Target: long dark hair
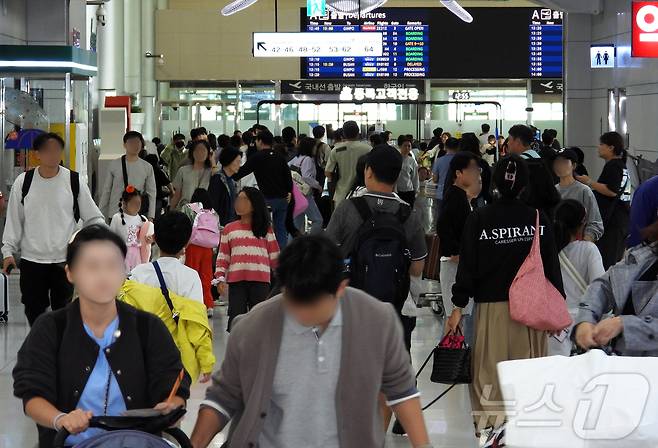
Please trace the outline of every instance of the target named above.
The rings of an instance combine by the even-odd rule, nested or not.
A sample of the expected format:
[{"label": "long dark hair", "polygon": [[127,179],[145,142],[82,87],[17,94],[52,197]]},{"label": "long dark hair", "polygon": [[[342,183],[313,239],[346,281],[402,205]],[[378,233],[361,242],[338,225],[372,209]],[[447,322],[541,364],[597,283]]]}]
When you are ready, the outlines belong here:
[{"label": "long dark hair", "polygon": [[252,233],[258,238],[265,238],[271,225],[270,215],[263,194],[257,189],[253,187],[244,187],[242,190],[250,201],[253,210],[252,215]]},{"label": "long dark hair", "polygon": [[454,155],[453,159],[450,162],[448,174],[446,177],[445,192],[451,186],[453,185],[457,177],[457,171],[462,171],[468,168],[472,160],[478,162],[478,157],[474,154],[468,151],[461,151]]},{"label": "long dark hair", "polygon": [[298,150],[298,155],[303,156],[313,157],[314,150],[318,142],[313,138],[307,137],[299,140]]},{"label": "long dark hair", "polygon": [[508,199],[517,198],[528,185],[529,181],[529,170],[525,161],[519,155],[513,154],[501,159],[496,166],[493,176],[493,180],[496,187],[501,196]]},{"label": "long dark hair", "polygon": [[194,156],[194,152],[197,146],[201,145],[204,146],[207,151],[207,157],[204,163],[205,168],[212,168],[211,155],[211,148],[208,142],[204,140],[198,140],[192,142],[188,152],[188,158],[193,166],[195,162]]},{"label": "long dark hair", "polygon": [[[126,225],[123,208],[124,204],[125,204],[133,198],[139,196],[140,198],[143,194],[132,185],[128,185],[122,193],[119,205],[119,209],[121,218],[122,225]],[[139,215],[142,221],[145,222],[146,218],[141,215]]]},{"label": "long dark hair", "polygon": [[204,210],[211,210],[212,206],[211,198],[207,190],[202,188],[197,188],[193,193],[189,203],[201,203]]},{"label": "long dark hair", "polygon": [[578,201],[571,199],[567,199],[560,202],[556,208],[554,214],[554,230],[558,252],[564,249],[570,243],[572,239],[581,228],[585,222],[587,213],[585,207]]}]

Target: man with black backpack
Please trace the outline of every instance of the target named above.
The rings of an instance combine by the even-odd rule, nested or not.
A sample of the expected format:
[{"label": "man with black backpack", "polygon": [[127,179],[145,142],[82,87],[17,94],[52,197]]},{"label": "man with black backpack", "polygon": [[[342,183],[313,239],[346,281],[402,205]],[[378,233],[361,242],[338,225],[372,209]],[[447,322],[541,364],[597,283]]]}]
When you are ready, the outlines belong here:
[{"label": "man with black backpack", "polygon": [[374,148],[367,157],[365,176],[367,192],[363,196],[343,201],[335,210],[327,228],[327,236],[339,245],[345,259],[349,261],[350,286],[363,290],[381,301],[391,303],[402,321],[406,347],[410,350],[411,334],[415,326],[415,318],[407,317],[401,313],[409,294],[411,277],[418,277],[422,275],[427,252],[424,232],[419,217],[411,208],[393,192],[402,168],[402,155],[393,147],[383,144]]},{"label": "man with black backpack", "polygon": [[21,253],[21,272],[20,287],[26,316],[30,325],[50,306],[54,310],[64,307],[72,299],[73,287],[68,281],[64,268],[67,246],[80,220],[86,225],[104,223],[104,218],[96,205],[86,184],[80,182],[78,173],[60,166],[65,146],[63,139],[56,134],[48,133],[36,137],[32,148],[38,152],[40,163],[38,167],[18,176],[11,189],[3,238],[3,273],[8,274],[16,265],[15,254]]}]

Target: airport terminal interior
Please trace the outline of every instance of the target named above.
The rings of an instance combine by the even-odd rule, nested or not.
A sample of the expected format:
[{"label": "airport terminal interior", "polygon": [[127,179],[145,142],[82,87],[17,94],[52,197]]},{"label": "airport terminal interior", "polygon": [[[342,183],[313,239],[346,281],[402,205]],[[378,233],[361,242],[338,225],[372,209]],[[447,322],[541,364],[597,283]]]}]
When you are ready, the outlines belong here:
[{"label": "airport terminal interior", "polygon": [[0,0],[0,226],[3,256],[0,295],[0,447],[351,448],[658,447],[658,360],[658,49],[658,1],[597,0]]}]

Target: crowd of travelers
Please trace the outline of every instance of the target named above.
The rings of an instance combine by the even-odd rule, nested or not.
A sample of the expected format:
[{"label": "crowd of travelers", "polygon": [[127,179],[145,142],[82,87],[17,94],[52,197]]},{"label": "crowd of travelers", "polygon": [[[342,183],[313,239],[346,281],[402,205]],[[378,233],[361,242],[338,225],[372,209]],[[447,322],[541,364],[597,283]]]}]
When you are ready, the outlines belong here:
[{"label": "crowd of travelers", "polygon": [[[394,414],[398,418],[392,430],[417,448],[431,447],[409,353],[417,314],[416,298],[426,264],[439,265],[446,334],[461,331],[472,348],[473,380],[469,387],[476,436],[485,438],[502,423],[491,417],[492,402],[503,402],[496,367],[502,361],[574,354],[603,346],[626,357],[657,354],[658,308],[655,303],[658,269],[658,176],[632,191],[624,139],[616,131],[600,136],[597,155],[606,162],[599,178],[590,177],[581,148],[562,148],[555,131],[514,124],[505,137],[483,124],[480,133],[449,133],[437,127],[430,142],[420,142],[412,136],[370,131],[349,120],[338,130],[315,126],[308,137],[287,126],[278,137],[263,125],[217,137],[198,127],[189,136],[176,133],[167,147],[154,138],[157,154],[148,153],[142,134],[130,130],[122,139],[126,154],[108,164],[98,202],[76,173],[60,164],[66,145],[59,135],[45,132],[33,142],[41,164],[17,177],[11,189],[3,238],[3,272],[20,267],[20,290],[30,332],[19,352],[14,373],[14,393],[38,428],[40,448],[51,447],[57,431],[68,430],[65,446],[74,446],[103,432],[89,427],[91,417],[149,408],[165,415],[187,404],[193,383],[209,383],[191,438],[194,448],[206,447],[228,425],[230,447],[381,447]],[[545,277],[563,297],[573,323],[558,333],[547,333],[511,318],[510,289],[534,242],[538,240]],[[215,360],[213,317],[217,306],[228,304],[228,342],[224,359]],[[420,211],[431,201],[434,233],[428,241]],[[438,241],[439,252],[428,254],[429,240]]]}]

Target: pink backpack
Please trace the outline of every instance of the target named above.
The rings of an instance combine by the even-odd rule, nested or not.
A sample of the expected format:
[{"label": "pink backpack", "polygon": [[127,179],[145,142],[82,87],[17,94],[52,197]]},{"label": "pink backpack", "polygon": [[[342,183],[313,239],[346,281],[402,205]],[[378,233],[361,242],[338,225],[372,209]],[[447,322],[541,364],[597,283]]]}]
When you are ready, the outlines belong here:
[{"label": "pink backpack", "polygon": [[560,331],[570,326],[572,322],[565,299],[562,295],[545,276],[540,248],[540,229],[539,210],[537,213],[535,231],[531,249],[529,254],[520,268],[510,288],[509,297],[509,306],[511,318],[516,321],[528,327],[541,331]]},{"label": "pink backpack", "polygon": [[196,214],[193,225],[192,235],[190,240],[190,244],[206,248],[218,248],[220,240],[219,218],[213,210],[207,210],[199,208],[196,204],[190,204],[190,206]]}]

